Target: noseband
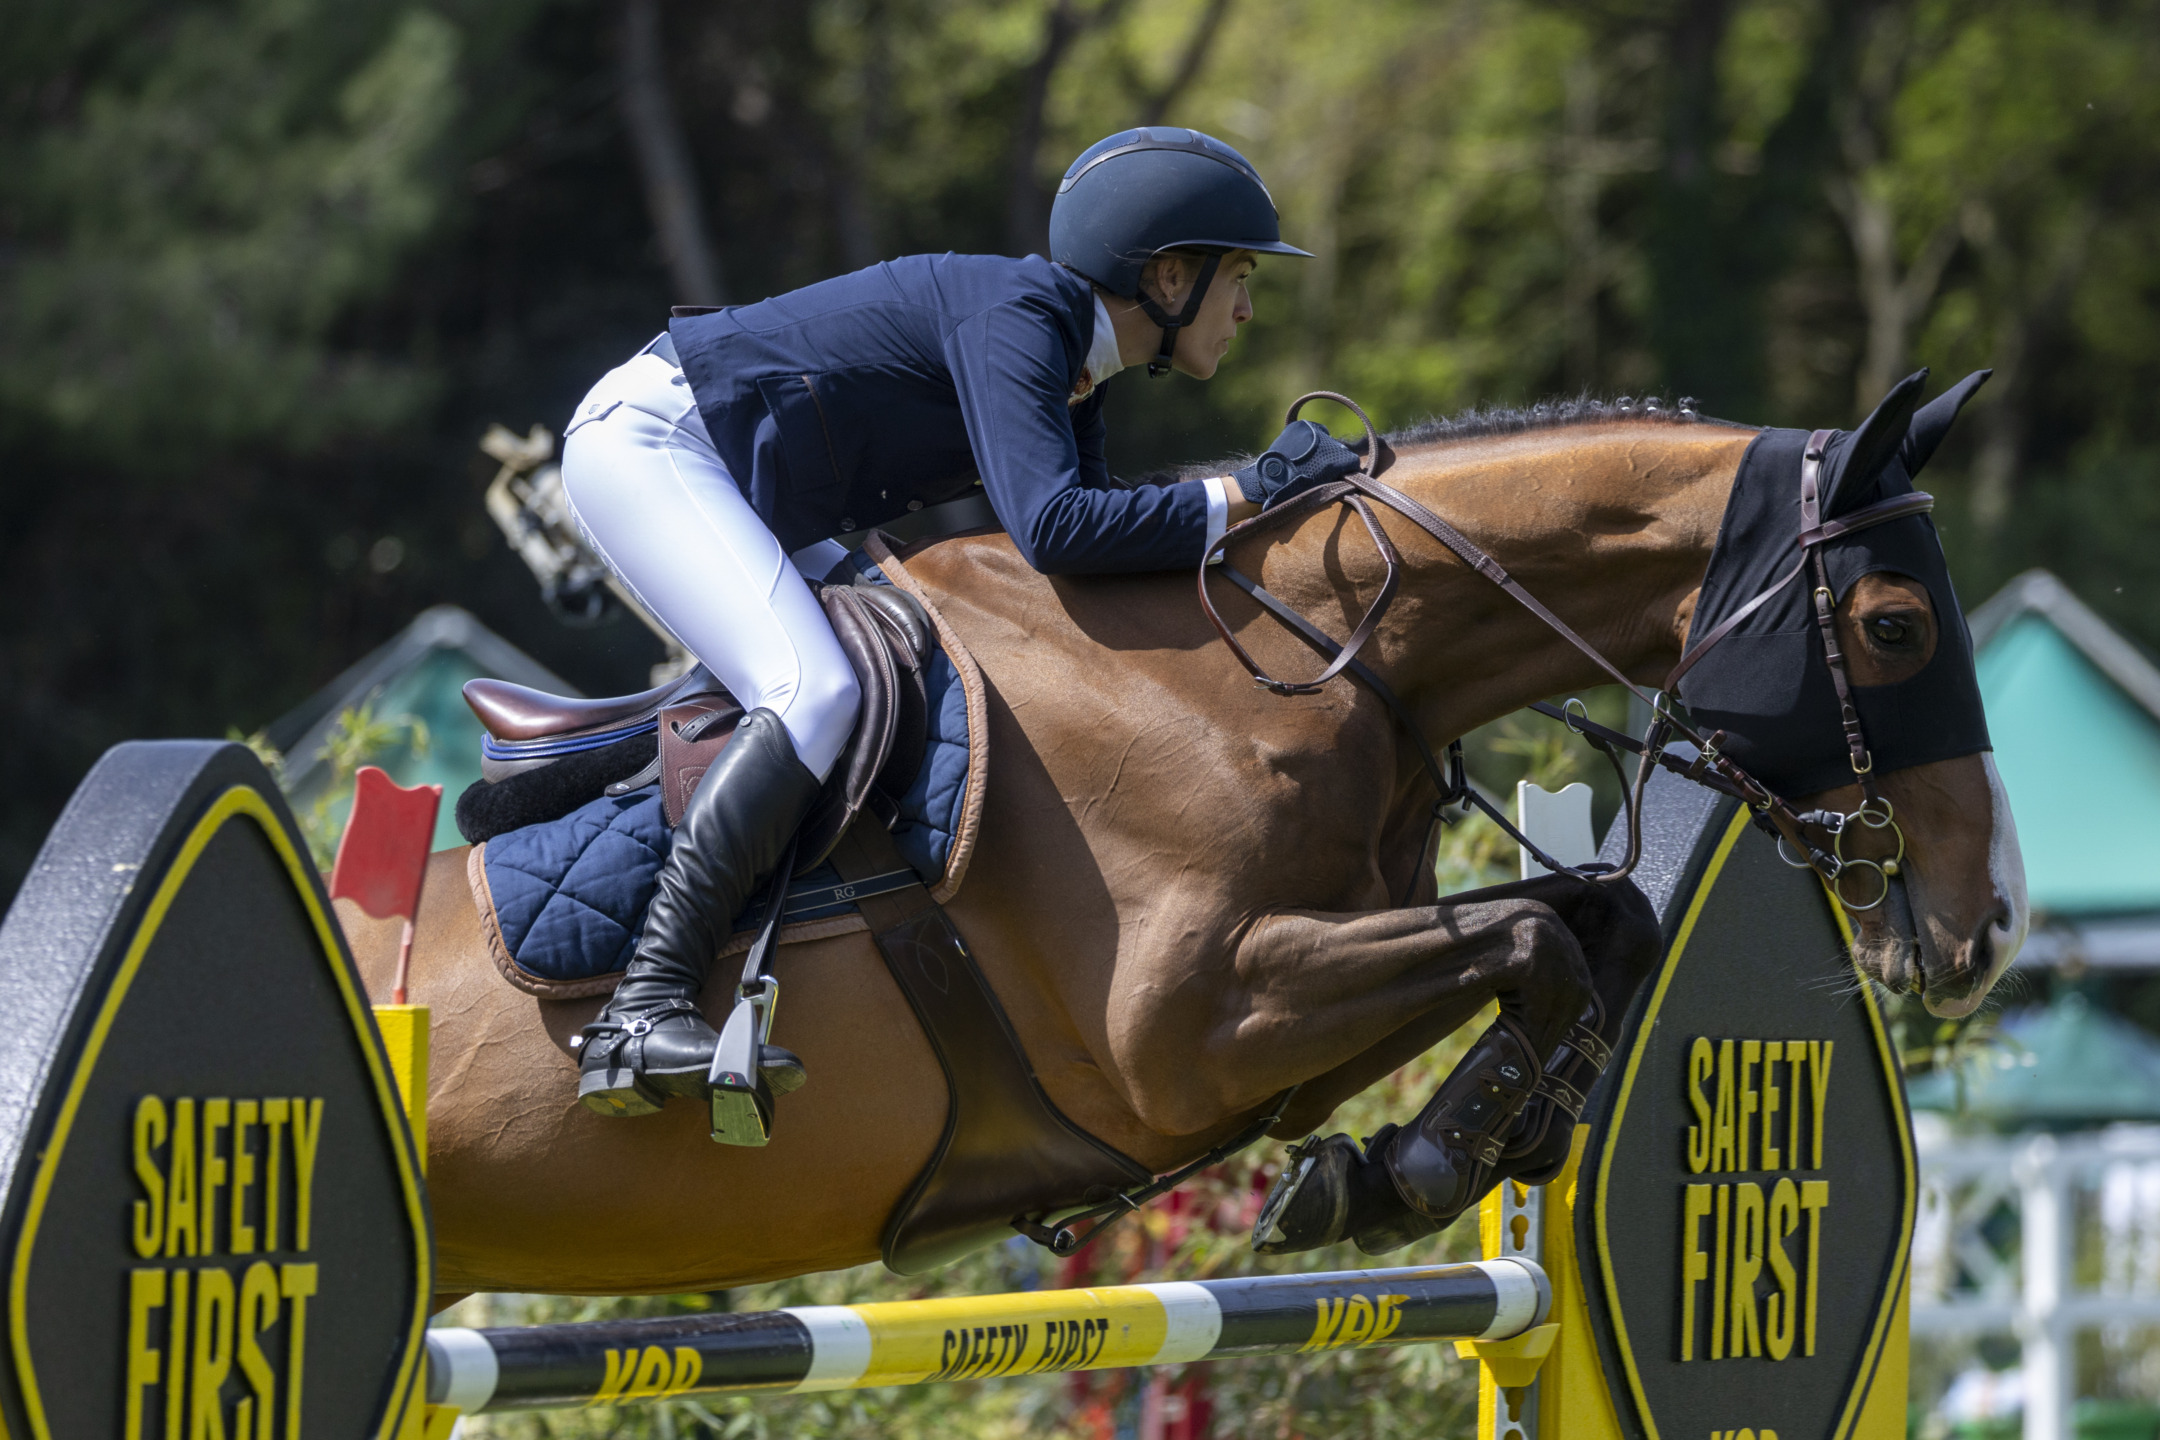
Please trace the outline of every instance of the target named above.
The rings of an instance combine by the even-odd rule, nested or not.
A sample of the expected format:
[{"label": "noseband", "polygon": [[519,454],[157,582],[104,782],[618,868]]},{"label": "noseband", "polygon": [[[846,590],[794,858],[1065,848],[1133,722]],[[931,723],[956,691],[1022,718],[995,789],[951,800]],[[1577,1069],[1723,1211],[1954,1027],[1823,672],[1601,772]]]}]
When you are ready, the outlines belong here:
[{"label": "noseband", "polygon": [[[1202,558],[1197,582],[1202,607],[1226,645],[1259,686],[1283,697],[1314,693],[1340,674],[1350,674],[1375,692],[1410,736],[1439,794],[1436,809],[1463,803],[1481,810],[1548,870],[1590,883],[1612,883],[1630,874],[1641,855],[1640,805],[1652,768],[1661,768],[1746,803],[1756,825],[1777,838],[1779,857],[1798,868],[1814,868],[1848,911],[1866,912],[1882,904],[1905,856],[1905,842],[1890,801],[1874,787],[1873,763],[1835,631],[1835,601],[1821,547],[1828,541],[1933,508],[1933,496],[1916,490],[1824,522],[1820,516],[1819,473],[1833,430],[1812,433],[1802,462],[1800,555],[1789,570],[1688,650],[1664,682],[1664,695],[1676,695],[1683,675],[1743,620],[1808,570],[1815,581],[1813,608],[1837,698],[1850,762],[1864,798],[1855,811],[1797,810],[1722,753],[1725,730],[1703,736],[1671,712],[1663,695],[1648,693],[1513,579],[1496,560],[1421,503],[1377,478],[1395,459],[1362,408],[1341,393],[1318,391],[1301,396],[1289,409],[1286,424],[1312,399],[1332,400],[1353,412],[1365,427],[1368,444],[1357,473],[1304,493],[1229,528]],[[1460,739],[1450,742],[1444,767],[1398,695],[1356,655],[1376,631],[1400,585],[1400,558],[1372,509],[1375,502],[1406,518],[1527,609],[1651,709],[1652,720],[1642,740],[1591,722],[1576,700],[1564,708],[1541,702],[1529,707],[1565,723],[1604,755],[1621,778],[1629,843],[1621,865],[1566,866],[1546,854],[1467,781]],[[1226,559],[1216,562],[1233,540],[1340,503],[1361,519],[1386,567],[1381,589],[1346,641],[1339,644]],[[1282,680],[1267,674],[1239,642],[1213,605],[1207,582],[1214,568],[1329,663],[1309,681]],[[1844,855],[1848,833],[1889,830],[1896,852],[1883,861]],[[1878,879],[1872,896],[1846,894],[1853,877],[1871,870]],[[1642,757],[1632,787],[1619,764],[1620,749]],[[1676,737],[1696,747],[1693,757],[1674,756],[1666,748]],[[1831,837],[1827,851],[1808,838],[1811,825]]]}]

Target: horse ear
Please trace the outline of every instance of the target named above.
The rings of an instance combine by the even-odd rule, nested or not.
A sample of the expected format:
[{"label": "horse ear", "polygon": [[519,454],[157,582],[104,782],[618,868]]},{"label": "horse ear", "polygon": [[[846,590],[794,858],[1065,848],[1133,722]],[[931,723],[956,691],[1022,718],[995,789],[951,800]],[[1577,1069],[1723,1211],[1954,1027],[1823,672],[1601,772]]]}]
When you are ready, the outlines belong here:
[{"label": "horse ear", "polygon": [[1826,519],[1860,505],[1889,461],[1899,453],[1929,372],[1923,368],[1898,383],[1852,436],[1844,452],[1822,511]]},{"label": "horse ear", "polygon": [[1901,449],[1901,455],[1908,475],[1917,476],[1950,428],[1964,405],[1992,375],[1992,369],[1974,372],[1916,412]]}]

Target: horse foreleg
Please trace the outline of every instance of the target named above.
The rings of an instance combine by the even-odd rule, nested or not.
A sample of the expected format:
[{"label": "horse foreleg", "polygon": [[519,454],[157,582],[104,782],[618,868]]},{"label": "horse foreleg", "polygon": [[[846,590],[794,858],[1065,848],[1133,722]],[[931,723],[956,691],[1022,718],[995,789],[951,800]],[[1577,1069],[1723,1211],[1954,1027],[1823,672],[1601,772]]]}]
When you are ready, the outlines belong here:
[{"label": "horse foreleg", "polygon": [[[1554,876],[1457,896],[1448,909],[1463,911],[1509,902],[1542,904],[1561,919],[1580,956],[1585,984],[1573,993],[1580,1008],[1559,1039],[1540,1031],[1553,1017],[1496,988],[1501,1013],[1406,1131],[1385,1127],[1362,1152],[1352,1137],[1338,1135],[1300,1145],[1262,1217],[1255,1244],[1275,1252],[1301,1250],[1350,1236],[1374,1254],[1445,1227],[1506,1174],[1542,1180],[1564,1155],[1583,1094],[1595,1080],[1636,989],[1654,966],[1659,947],[1655,915],[1632,884],[1589,885]],[[1316,1081],[1315,1107],[1329,1105],[1439,1038],[1442,1026],[1468,1018],[1460,1008],[1417,1017],[1355,1060]],[[1318,1122],[1309,1111],[1285,1119]]]},{"label": "horse foreleg", "polygon": [[1587,1002],[1592,982],[1579,945],[1554,908],[1531,897],[1504,896],[1465,903],[1357,913],[1275,912],[1256,918],[1234,945],[1229,964],[1183,971],[1156,984],[1131,984],[1114,1019],[1112,1042],[1139,1114],[1152,1128],[1170,1135],[1222,1129],[1227,1117],[1243,1117],[1292,1084],[1310,1083],[1327,1111],[1346,1097],[1363,1058],[1388,1037],[1439,1038],[1495,998],[1540,1048],[1554,1046]]}]

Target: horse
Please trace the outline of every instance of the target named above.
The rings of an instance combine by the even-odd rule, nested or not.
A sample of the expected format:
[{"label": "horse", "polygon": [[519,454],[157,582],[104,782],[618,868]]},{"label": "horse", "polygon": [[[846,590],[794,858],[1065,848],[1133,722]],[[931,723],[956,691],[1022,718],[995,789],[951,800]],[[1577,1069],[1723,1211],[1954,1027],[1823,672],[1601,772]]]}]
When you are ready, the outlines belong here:
[{"label": "horse", "polygon": [[[1067,578],[1036,573],[1001,532],[920,543],[901,560],[981,666],[989,694],[990,771],[972,868],[947,908],[1002,1003],[1045,1091],[1073,1122],[1160,1174],[1252,1125],[1290,1085],[1300,1088],[1269,1134],[1288,1140],[1316,1131],[1339,1104],[1456,1030],[1498,997],[1545,1054],[1596,994],[1615,1021],[1646,969],[1640,892],[1553,876],[1451,899],[1434,893],[1432,780],[1395,712],[1349,675],[1287,699],[1254,685],[1195,605],[1190,573]],[[776,962],[787,988],[772,1037],[802,1055],[811,1083],[783,1100],[769,1147],[711,1145],[702,1108],[682,1104],[636,1121],[598,1117],[576,1103],[573,1038],[600,1001],[542,1001],[504,984],[489,956],[458,849],[432,856],[411,954],[411,999],[433,1012],[427,1158],[442,1302],[479,1289],[610,1295],[719,1289],[860,1264],[879,1256],[881,1227],[938,1143],[948,1103],[941,1069],[867,934],[789,945]],[[1447,518],[1630,677],[1654,685],[1678,660],[1740,461],[1757,431],[1671,411],[1571,405],[1439,423],[1391,437],[1393,486]],[[1855,913],[1854,960],[1864,976],[1947,1017],[1970,1013],[2010,962],[2027,920],[2015,834],[1991,757],[1983,752],[1876,776],[1903,827],[1908,904]],[[1606,680],[1583,654],[1399,513],[1377,517],[1400,557],[1400,589],[1362,653],[1434,746],[1535,701]],[[1332,507],[1230,544],[1230,558],[1316,625],[1344,635],[1383,584],[1382,560],[1360,525]],[[1888,683],[1925,665],[1943,625],[1920,584],[1875,573],[1839,601],[1834,622],[1856,683]],[[1254,602],[1218,583],[1223,621],[1248,651],[1275,673],[1310,673],[1314,657]],[[338,908],[371,995],[389,994],[401,928]],[[732,997],[724,964],[704,997],[716,1025]],[[1861,800],[1855,785],[1799,801],[1850,812]]]}]

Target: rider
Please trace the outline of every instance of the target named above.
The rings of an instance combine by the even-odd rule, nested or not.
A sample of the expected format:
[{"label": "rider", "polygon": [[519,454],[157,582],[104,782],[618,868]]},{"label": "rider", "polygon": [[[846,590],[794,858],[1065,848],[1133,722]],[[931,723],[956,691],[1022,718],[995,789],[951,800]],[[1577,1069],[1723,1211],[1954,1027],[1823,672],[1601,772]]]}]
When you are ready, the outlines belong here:
[{"label": "rider", "polygon": [[[565,434],[562,482],[583,537],[628,589],[732,693],[748,713],[686,807],[625,977],[583,1042],[579,1098],[602,1115],[652,1114],[667,1095],[704,1096],[717,1039],[697,1004],[707,974],[737,915],[771,874],[850,735],[860,701],[855,676],[805,578],[824,577],[845,554],[831,538],[982,487],[1021,556],[1047,574],[1126,572],[1192,567],[1233,518],[1356,468],[1354,454],[1302,420],[1235,476],[1125,487],[1105,469],[1104,382],[1131,364],[1208,379],[1252,310],[1245,283],[1260,254],[1308,255],[1281,240],[1274,203],[1254,167],[1227,145],[1190,129],[1146,128],[1113,134],[1082,153],[1062,179],[1050,219],[1051,259],[914,255],[747,306],[677,313],[668,330],[593,387]],[[768,1045],[762,1067],[776,1090],[801,1083],[800,1061]]]}]

